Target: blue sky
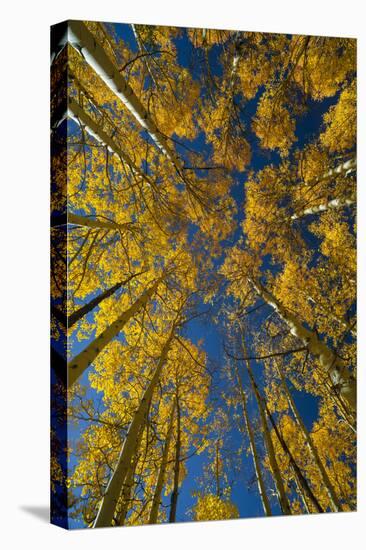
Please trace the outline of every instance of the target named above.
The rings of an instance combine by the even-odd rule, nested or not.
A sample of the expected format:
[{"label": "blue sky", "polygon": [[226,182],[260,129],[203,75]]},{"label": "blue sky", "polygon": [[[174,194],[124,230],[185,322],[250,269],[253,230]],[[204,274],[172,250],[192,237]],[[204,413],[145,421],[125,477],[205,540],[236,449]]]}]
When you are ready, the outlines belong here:
[{"label": "blue sky", "polygon": [[[243,452],[241,456],[242,470],[233,486],[232,500],[238,507],[241,517],[259,516],[263,514],[260,501],[254,486],[250,488],[249,484],[254,474],[252,460]],[[210,318],[197,318],[189,323],[184,333],[194,342],[203,339],[203,346],[209,360],[224,366],[225,360],[222,331]],[[207,452],[190,458],[187,464],[188,473],[181,487],[178,503],[177,521],[188,521],[187,512],[195,502],[192,492],[197,489],[207,457]],[[310,101],[308,112],[297,120],[296,132],[297,140],[296,146],[302,146],[311,140],[318,132],[324,114],[338,98],[334,97],[320,102]],[[269,163],[277,164],[280,160],[278,153],[265,154],[259,146],[257,138],[250,129],[250,124],[246,124],[248,131],[247,137],[252,149],[252,159],[248,170],[259,170]],[[294,399],[306,425],[310,429],[318,411],[318,400],[310,395],[294,390]],[[247,172],[234,172],[235,184],[232,188],[231,193],[237,204],[239,226],[235,234],[235,239],[239,238],[241,231],[240,224],[243,220],[245,197],[244,186]],[[183,35],[175,39],[179,63],[186,67],[190,67],[191,45],[184,30]],[[137,52],[137,45],[130,25],[114,24],[111,25],[119,38],[125,41],[133,52]],[[209,57],[212,74],[219,76],[222,71],[219,60],[220,46],[214,46]],[[208,153],[209,149],[204,140],[205,135],[201,133],[189,146],[202,153]],[[261,89],[255,98],[247,103],[243,121],[248,122],[256,109]],[[239,447],[242,442],[242,434],[234,427],[229,435],[234,446]],[[78,430],[70,426],[69,436],[71,440],[71,446],[76,442],[84,425],[81,422]],[[263,387],[262,367],[259,363],[252,366],[260,386]],[[73,356],[86,346],[87,340],[79,343],[72,339]],[[258,318],[259,323],[268,313],[267,308],[263,308]],[[309,244],[317,247],[317,241],[306,233]],[[87,371],[81,379],[82,383],[89,387]],[[250,413],[255,415],[255,405],[251,400],[249,404]],[[80,527],[81,523],[70,519],[70,527]],[[216,382],[218,387],[224,383],[219,378]],[[87,397],[95,395],[89,388]],[[179,152],[184,156],[184,149],[178,147]],[[199,77],[195,73],[196,69],[193,69],[193,77]],[[70,465],[72,467],[74,463],[72,458]],[[168,498],[164,504],[168,504]]]}]

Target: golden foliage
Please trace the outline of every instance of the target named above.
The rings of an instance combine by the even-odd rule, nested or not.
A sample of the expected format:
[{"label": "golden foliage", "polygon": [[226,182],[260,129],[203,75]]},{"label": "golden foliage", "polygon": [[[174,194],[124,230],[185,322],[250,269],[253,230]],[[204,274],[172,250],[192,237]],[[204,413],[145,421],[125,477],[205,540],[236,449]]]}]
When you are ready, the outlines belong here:
[{"label": "golden foliage", "polygon": [[[167,456],[161,499],[171,496],[184,482],[192,454],[206,453],[202,477],[207,489],[199,495],[192,514],[197,521],[237,518],[240,513],[230,498],[224,442],[236,422],[241,388],[230,379],[222,399],[229,412],[221,410],[213,398],[211,364],[202,344],[187,336],[186,325],[201,314],[201,303],[213,305],[211,321],[225,321],[225,344],[237,346],[235,322],[265,305],[266,310],[249,338],[264,367],[261,391],[295,459],[325,510],[332,506],[284,388],[280,373],[297,389],[319,398],[319,412],[310,434],[344,509],[355,508],[353,414],[330,379],[324,359],[308,352],[309,341],[316,338],[348,361],[345,370],[354,376],[355,350],[353,312],[356,274],[355,229],[351,211],[355,196],[356,77],[354,40],[198,29],[187,29],[194,63],[200,62],[200,75],[180,63],[177,44],[183,30],[134,24],[135,49],[124,43],[106,26],[90,22],[88,28],[132,88],[135,101],[154,124],[154,132],[140,126],[139,118],[109,87],[73,46],[68,45],[69,71],[68,93],[92,121],[93,130],[76,117],[69,122],[67,148],[52,157],[53,211],[69,212],[67,244],[60,228],[53,228],[52,291],[54,300],[68,317],[88,308],[68,330],[70,358],[115,326],[119,327],[88,365],[88,375],[69,391],[69,419],[81,435],[71,451],[76,463],[66,481],[73,497],[73,515],[92,526],[132,424],[153,380],[157,379],[136,434],[136,449],[127,467],[130,483],[116,498],[112,525],[148,523],[171,418],[172,436]],[[334,97],[334,104],[324,116],[321,133],[301,148],[296,148],[298,123],[314,101]],[[307,507],[287,455],[272,429],[272,437],[282,477],[295,515]],[[245,173],[252,160],[253,146],[263,149],[263,169]],[[54,456],[50,462],[54,484],[66,479]],[[297,355],[300,325],[312,335]],[[66,329],[53,317],[52,328],[55,339],[61,339]],[[244,205],[238,204],[233,187],[239,180],[244,192]],[[167,142],[176,156],[155,145],[154,134]],[[222,71],[212,75],[210,56],[217,54]],[[243,438],[237,457],[249,446],[241,424]],[[165,505],[159,508],[158,522],[167,521]],[[67,264],[67,297],[61,281]],[[171,330],[173,335],[166,356],[162,353]],[[263,455],[262,425],[256,437]],[[244,378],[245,393],[250,401],[252,388]],[[266,451],[263,464],[274,475]],[[216,369],[228,377],[222,360]],[[65,165],[67,169],[67,195],[65,189]]]},{"label": "golden foliage", "polygon": [[328,148],[330,152],[337,152],[346,151],[350,149],[354,146],[356,137],[356,80],[353,80],[348,86],[344,88],[339,97],[337,104],[329,109],[329,110],[324,116],[324,122],[326,125],[326,129],[320,136],[321,143]]},{"label": "golden foliage", "polygon": [[197,504],[194,509],[194,519],[197,521],[209,521],[229,519],[234,519],[239,517],[239,513],[237,507],[229,501],[226,501],[215,495],[210,494],[198,498]]}]

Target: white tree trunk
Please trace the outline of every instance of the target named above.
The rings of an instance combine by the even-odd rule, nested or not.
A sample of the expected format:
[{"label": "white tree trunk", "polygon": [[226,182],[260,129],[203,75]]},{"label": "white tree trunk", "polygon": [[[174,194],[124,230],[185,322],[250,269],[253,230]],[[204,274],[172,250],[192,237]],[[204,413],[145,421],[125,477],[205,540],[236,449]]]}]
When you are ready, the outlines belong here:
[{"label": "white tree trunk", "polygon": [[110,152],[116,153],[121,160],[128,166],[134,175],[139,177],[147,182],[153,188],[153,184],[149,177],[138,167],[135,164],[131,159],[102,128],[82,107],[74,98],[69,97],[68,102],[68,116],[76,121],[77,124],[83,124],[87,133],[96,139],[100,143],[106,146]]},{"label": "white tree trunk", "polygon": [[132,224],[130,223],[119,224],[110,220],[105,219],[101,218],[99,219],[95,219],[91,217],[74,214],[69,212],[67,216],[67,222],[70,224],[91,228],[119,230],[123,231],[130,228]]},{"label": "white tree trunk", "polygon": [[282,386],[291,409],[304,437],[312,457],[318,469],[325,489],[330,500],[331,509],[336,512],[343,511],[342,507],[336,494],[333,486],[331,482],[310,435],[305,425],[297,408],[287,384],[286,380],[281,369],[276,362],[276,368],[280,378]]},{"label": "white tree trunk", "polygon": [[247,402],[242,382],[236,361],[235,361],[235,372],[240,394],[242,405],[244,421],[248,435],[254,465],[258,488],[264,512],[266,516],[271,516],[272,513],[263,478],[261,468],[260,461],[257,450],[254,436],[247,408]]},{"label": "white tree trunk", "polygon": [[83,22],[79,21],[69,21],[69,40],[72,44],[76,44],[81,50],[84,57],[87,62],[95,71],[108,87],[123,103],[136,119],[142,127],[146,129],[156,145],[173,164],[180,171],[182,164],[175,151],[171,149],[165,138],[160,132],[151,116],[144,107],[128,83],[120,73],[114,63],[108,56],[98,41]]},{"label": "white tree trunk", "polygon": [[104,300],[112,295],[123,286],[124,286],[134,278],[143,273],[144,272],[139,272],[131,275],[122,281],[117,283],[108,289],[101,293],[91,300],[80,307],[67,317],[67,321],[62,319],[61,322],[69,329],[77,322],[82,318],[89,313],[96,307]]},{"label": "white tree trunk", "polygon": [[354,378],[349,372],[346,365],[325,343],[321,341],[316,332],[305,328],[296,316],[291,313],[271,294],[258,282],[258,281],[248,278],[254,289],[263,300],[274,309],[290,328],[290,332],[308,347],[310,353],[319,358],[321,364],[325,371],[329,376],[334,386],[339,387],[339,393],[354,411],[356,408],[356,383]]},{"label": "white tree trunk", "polygon": [[293,214],[291,217],[292,220],[294,220],[313,214],[326,211],[330,209],[337,209],[356,204],[356,198],[345,199],[339,198],[341,199],[334,199],[322,204],[304,209],[303,211],[298,214]]},{"label": "white tree trunk", "polygon": [[138,435],[142,426],[146,424],[148,409],[152,396],[160,378],[161,372],[166,362],[168,353],[175,333],[175,324],[173,327],[167,340],[163,347],[159,361],[153,376],[142,398],[139,406],[130,425],[124,441],[116,467],[111,477],[98,511],[93,527],[110,527],[115,511],[128,470],[136,450],[138,441]]},{"label": "white tree trunk", "polygon": [[131,496],[132,489],[134,484],[134,476],[136,467],[138,460],[138,456],[137,451],[134,458],[132,461],[131,465],[125,478],[121,494],[121,498],[122,502],[120,507],[118,520],[117,525],[122,526],[125,524],[126,518],[129,508]]},{"label": "white tree trunk", "polygon": [[[266,415],[258,389],[251,368],[250,363],[247,359],[245,363],[250,380],[252,388],[259,410],[263,433],[271,469],[273,476],[277,492],[279,502],[283,513],[287,515],[291,515],[291,510],[276,457],[274,448],[267,422]],[[243,350],[246,358],[247,354],[246,346],[243,337],[242,342]]]},{"label": "white tree trunk", "polygon": [[168,428],[166,435],[158,476],[154,493],[153,500],[150,512],[149,519],[149,524],[155,524],[157,521],[159,509],[161,502],[161,494],[164,486],[167,464],[170,445],[173,430],[175,410],[176,408],[176,403],[175,398],[172,406]]},{"label": "white tree trunk", "polygon": [[[136,469],[139,459],[139,455],[138,451],[140,448],[141,442],[145,427],[144,423],[140,428],[137,438],[136,447],[133,459],[132,459],[126,475],[121,493],[121,506],[119,512],[118,525],[123,526],[125,523],[126,518],[131,502],[131,495],[134,483],[134,477]],[[150,407],[150,403],[148,403],[148,408]]]},{"label": "white tree trunk", "polygon": [[[292,221],[305,216],[325,211],[329,209],[336,209],[352,205],[356,203],[356,198],[353,196],[347,199],[334,199],[319,205],[307,208],[301,212],[296,214],[296,213],[291,216]],[[335,179],[339,176],[346,176],[356,171],[357,163],[356,157],[354,157],[341,164],[334,169],[329,170],[329,172],[319,179],[316,184],[326,181],[333,178]]]},{"label": "white tree trunk", "polygon": [[357,161],[356,157],[352,157],[352,158],[342,164],[338,165],[335,169],[328,170],[330,171],[325,175],[323,179],[328,179],[332,178],[341,174],[347,176],[351,173],[355,171],[357,167]]},{"label": "white tree trunk", "polygon": [[77,379],[82,375],[86,368],[90,366],[95,359],[105,347],[122,329],[127,322],[147,304],[156,291],[163,277],[159,277],[154,284],[143,292],[140,297],[107,328],[80,353],[68,363],[68,387],[70,388]]}]

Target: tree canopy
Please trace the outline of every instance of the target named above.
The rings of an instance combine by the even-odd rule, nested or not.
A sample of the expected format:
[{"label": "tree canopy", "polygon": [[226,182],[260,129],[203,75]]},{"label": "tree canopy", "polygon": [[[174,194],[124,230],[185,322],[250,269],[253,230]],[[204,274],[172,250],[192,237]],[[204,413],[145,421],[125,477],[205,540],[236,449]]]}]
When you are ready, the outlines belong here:
[{"label": "tree canopy", "polygon": [[51,265],[53,370],[52,485],[55,523],[66,513],[70,527],[94,527],[356,510],[356,43],[355,39],[69,21],[54,41],[51,81],[52,167],[52,251]]}]

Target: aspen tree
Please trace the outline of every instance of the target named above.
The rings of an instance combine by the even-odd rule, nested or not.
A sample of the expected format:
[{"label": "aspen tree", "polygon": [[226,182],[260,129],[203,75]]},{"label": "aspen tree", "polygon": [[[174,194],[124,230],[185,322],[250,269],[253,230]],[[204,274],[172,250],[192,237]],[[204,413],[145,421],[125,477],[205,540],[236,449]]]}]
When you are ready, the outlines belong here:
[{"label": "aspen tree", "polygon": [[305,439],[313,459],[319,471],[330,500],[333,511],[342,511],[342,507],[337,496],[334,488],[331,482],[310,435],[300,415],[290,391],[282,370],[277,361],[275,361],[276,370],[281,380],[281,384],[291,409]]},{"label": "aspen tree", "polygon": [[176,398],[176,436],[175,451],[174,472],[173,491],[172,491],[170,508],[169,519],[169,523],[174,523],[176,520],[177,506],[178,502],[179,488],[180,460],[181,446],[181,413],[179,401],[179,396],[177,393]]},{"label": "aspen tree", "polygon": [[104,81],[105,83],[124,104],[137,120],[148,132],[158,147],[179,170],[181,166],[181,162],[174,151],[172,151],[165,138],[159,131],[155,123],[151,118],[148,112],[142,105],[132,89],[103,49],[97,39],[83,22],[79,21],[70,21],[69,41],[79,46],[86,60],[89,64]]},{"label": "aspen tree", "polygon": [[133,489],[135,470],[140,457],[138,450],[140,446],[143,433],[145,426],[141,426],[139,434],[137,440],[135,453],[127,472],[126,475],[121,493],[121,501],[122,499],[121,507],[118,514],[118,523],[121,527],[125,524],[126,516],[128,512],[132,490]]},{"label": "aspen tree", "polygon": [[70,388],[73,384],[93,362],[98,355],[104,348],[123,328],[126,323],[147,304],[154,294],[162,280],[161,276],[148,288],[141,295],[125,312],[106,329],[82,351],[74,358],[69,361],[68,368],[68,385]]},{"label": "aspen tree", "polygon": [[138,276],[142,272],[135,274],[131,275],[126,279],[122,281],[117,283],[108,289],[107,289],[96,297],[75,311],[69,316],[67,320],[67,324],[68,328],[72,327],[73,325],[95,308],[99,304],[105,299],[111,296],[134,278]]},{"label": "aspen tree", "polygon": [[169,336],[164,345],[154,374],[143,396],[131,423],[122,448],[120,454],[118,461],[112,476],[109,482],[98,511],[93,527],[98,527],[109,526],[111,524],[125,478],[130,464],[136,449],[137,439],[136,437],[139,430],[146,421],[146,416],[149,404],[160,377],[163,368],[166,362],[176,329],[174,322]]},{"label": "aspen tree", "polygon": [[[291,507],[286,492],[277,461],[271,436],[268,426],[264,407],[251,369],[250,363],[247,359],[245,362],[246,369],[248,373],[252,390],[256,400],[260,415],[263,434],[270,464],[277,492],[278,499],[283,513],[287,515],[291,515]],[[245,356],[247,356],[246,349],[246,345],[244,340],[244,336],[241,337],[241,344]]]},{"label": "aspen tree", "polygon": [[[52,221],[55,245],[52,256],[52,324],[55,341],[69,328],[70,360],[67,367],[69,386],[69,416],[81,437],[70,436],[73,475],[66,477],[53,460],[53,478],[58,486],[70,482],[69,515],[91,527],[176,522],[180,490],[190,472],[190,457],[206,450],[197,503],[190,509],[195,520],[229,519],[240,515],[230,498],[243,441],[235,439],[236,451],[230,447],[238,422],[248,432],[250,476],[253,462],[258,502],[267,516],[275,512],[269,492],[274,488],[283,514],[347,510],[355,508],[355,409],[356,405],[355,358],[355,226],[353,220],[356,197],[356,41],[345,39],[131,25],[128,40],[121,39],[121,29],[111,24],[70,21],[67,34],[58,40],[52,80],[52,133],[54,145],[66,134],[64,151],[52,159],[52,183],[55,194]],[[222,385],[222,364],[217,356],[208,361],[199,341],[196,345],[187,336],[200,315],[220,325],[226,305],[234,302],[238,317],[247,317],[260,345],[254,359],[268,359],[264,381],[257,382],[242,338],[248,387],[239,369],[241,357],[228,364],[235,391]],[[287,380],[318,406],[312,429],[306,427]],[[331,105],[310,141],[303,114],[316,115],[325,109],[325,97]],[[251,395],[259,412],[262,446],[257,443],[251,408]],[[60,275],[68,268],[67,297]],[[243,185],[243,206],[234,186]],[[177,329],[190,323],[185,337]],[[62,361],[57,360],[57,375],[62,375]],[[62,85],[61,101],[53,93]],[[216,382],[223,395],[216,399]],[[61,77],[68,70],[67,87]],[[234,415],[222,410],[220,400]],[[226,339],[233,328],[224,327]],[[248,463],[241,460],[241,475]]]},{"label": "aspen tree", "polygon": [[154,524],[157,522],[159,507],[161,503],[161,496],[164,484],[165,478],[170,444],[173,432],[175,411],[176,409],[176,401],[174,398],[171,412],[170,419],[167,431],[162,454],[161,458],[161,462],[157,479],[152,503],[150,512],[149,521],[150,524]]},{"label": "aspen tree", "polygon": [[236,379],[240,394],[241,401],[245,426],[248,434],[250,447],[252,455],[256,478],[258,487],[258,491],[260,496],[264,512],[267,516],[271,516],[272,514],[270,503],[268,497],[261,469],[260,461],[255,440],[250,418],[248,413],[247,400],[236,360],[234,365]]},{"label": "aspen tree", "polygon": [[351,408],[355,410],[356,404],[356,386],[354,378],[348,371],[347,366],[344,361],[335,354],[319,337],[316,332],[308,329],[290,312],[286,310],[276,298],[270,293],[265,288],[260,282],[250,278],[249,281],[255,290],[262,299],[276,311],[289,327],[292,334],[301,340],[311,353],[318,357],[323,368],[329,375],[333,385],[339,387],[339,392]]}]

